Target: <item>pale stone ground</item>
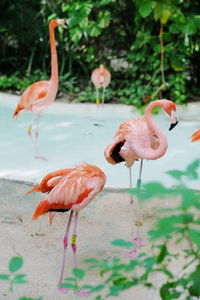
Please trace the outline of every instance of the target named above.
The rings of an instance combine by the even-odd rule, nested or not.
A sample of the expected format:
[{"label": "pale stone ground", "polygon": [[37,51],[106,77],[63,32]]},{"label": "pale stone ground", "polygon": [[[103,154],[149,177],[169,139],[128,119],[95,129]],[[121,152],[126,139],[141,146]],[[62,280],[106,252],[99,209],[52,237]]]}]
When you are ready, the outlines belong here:
[{"label": "pale stone ground", "polygon": [[[21,272],[26,273],[29,283],[22,285],[15,286],[14,293],[10,294],[6,292],[6,284],[1,282],[0,295],[0,299],[11,300],[17,300],[19,296],[35,297],[42,296],[44,300],[70,300],[81,298],[70,293],[66,295],[60,294],[57,290],[56,284],[58,280],[62,255],[62,241],[65,229],[67,214],[60,213],[56,215],[52,226],[49,226],[48,216],[44,216],[34,222],[30,220],[36,206],[42,198],[41,194],[37,193],[33,195],[24,195],[32,186],[22,183],[5,180],[0,180],[0,188],[1,192],[0,199],[0,234],[1,238],[0,257],[0,264],[2,273],[6,272],[9,259],[13,256],[20,255],[24,258],[24,266]],[[121,192],[112,192],[105,190],[87,207],[81,212],[78,227],[78,255],[79,267],[83,266],[83,259],[94,257],[103,258],[111,258],[115,255],[126,260],[127,249],[111,246],[111,240],[119,238],[123,238],[126,240],[131,240],[131,228],[134,212],[133,208],[129,205],[129,195]],[[144,223],[141,232],[141,237],[145,240],[148,246],[146,233],[151,227],[157,217],[157,208],[171,205],[167,199],[158,200],[154,199],[154,201],[146,202],[142,205],[141,215]],[[117,298],[123,300],[159,300],[160,298],[156,291],[146,289],[143,287],[137,287],[123,293]],[[98,283],[97,272],[91,271],[85,283]],[[66,277],[70,276],[71,262],[71,250],[69,247],[69,258],[65,272]],[[154,278],[154,282],[161,282],[163,278],[159,275]],[[178,269],[178,265],[182,264],[181,259],[174,267]],[[95,298],[90,296],[85,299],[92,300]],[[143,250],[148,250],[147,246]]]}]

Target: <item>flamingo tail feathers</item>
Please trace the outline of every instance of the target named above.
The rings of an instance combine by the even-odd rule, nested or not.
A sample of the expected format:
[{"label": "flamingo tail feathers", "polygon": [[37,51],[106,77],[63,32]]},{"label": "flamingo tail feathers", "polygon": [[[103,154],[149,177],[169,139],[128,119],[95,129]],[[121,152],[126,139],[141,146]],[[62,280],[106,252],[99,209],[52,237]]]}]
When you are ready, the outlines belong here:
[{"label": "flamingo tail feathers", "polygon": [[13,118],[17,118],[22,110],[24,110],[24,107],[21,106],[21,104],[18,104],[13,115]]},{"label": "flamingo tail feathers", "polygon": [[30,194],[34,192],[41,192],[41,184],[33,186],[33,188],[29,191],[25,194]]},{"label": "flamingo tail feathers", "polygon": [[42,215],[47,214],[45,213],[50,212],[50,223],[51,225],[53,220],[54,214],[51,213],[56,211],[60,212],[64,212],[70,210],[71,206],[70,204],[68,207],[62,203],[50,203],[46,200],[42,200],[37,207],[32,218],[32,220],[36,220],[38,218]]},{"label": "flamingo tail feathers", "polygon": [[51,206],[51,204],[46,200],[44,200],[40,202],[36,209],[32,218],[32,220],[35,220],[42,215],[46,213],[50,210]]},{"label": "flamingo tail feathers", "polygon": [[191,138],[192,143],[193,142],[198,141],[200,140],[200,129],[194,133],[193,134]]}]

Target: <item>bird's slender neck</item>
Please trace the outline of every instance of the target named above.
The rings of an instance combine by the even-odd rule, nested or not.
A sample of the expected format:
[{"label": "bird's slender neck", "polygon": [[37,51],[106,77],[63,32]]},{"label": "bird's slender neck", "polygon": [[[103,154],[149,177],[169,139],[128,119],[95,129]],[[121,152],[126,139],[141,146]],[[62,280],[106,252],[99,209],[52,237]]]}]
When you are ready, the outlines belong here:
[{"label": "bird's slender neck", "polygon": [[62,169],[60,170],[59,170],[52,172],[48,174],[42,179],[41,184],[41,192],[45,193],[46,192],[50,190],[51,189],[51,185],[47,182],[50,180],[55,177],[62,176],[63,176],[69,173],[70,169]]},{"label": "bird's slender neck", "polygon": [[51,57],[51,78],[50,80],[55,82],[56,84],[58,81],[58,63],[56,47],[55,35],[54,31],[54,27],[51,22],[49,26],[50,41]]},{"label": "bird's slender neck", "polygon": [[164,155],[167,149],[167,147],[168,145],[166,136],[165,136],[160,128],[154,121],[152,117],[152,112],[153,108],[158,107],[158,106],[162,107],[162,102],[161,100],[157,100],[152,102],[146,107],[145,114],[144,118],[150,131],[157,136],[159,143],[159,145],[157,149],[156,149],[149,148],[149,150],[146,159],[155,159],[160,157]]}]

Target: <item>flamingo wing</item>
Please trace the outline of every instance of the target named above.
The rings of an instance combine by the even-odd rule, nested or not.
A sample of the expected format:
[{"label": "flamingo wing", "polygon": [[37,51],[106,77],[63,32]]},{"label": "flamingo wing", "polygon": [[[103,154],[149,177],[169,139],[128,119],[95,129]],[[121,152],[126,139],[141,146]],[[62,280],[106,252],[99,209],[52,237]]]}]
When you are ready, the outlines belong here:
[{"label": "flamingo wing", "polygon": [[21,97],[13,115],[13,118],[18,117],[21,111],[31,110],[33,111],[34,106],[39,104],[38,100],[45,100],[49,90],[49,81],[38,81],[29,86],[23,93]]},{"label": "flamingo wing", "polygon": [[38,81],[29,86],[24,92],[21,97],[20,103],[25,107],[25,108],[30,109],[32,105],[36,104],[37,101],[42,99],[46,97],[48,93],[49,85],[49,81]]},{"label": "flamingo wing", "polygon": [[109,85],[111,80],[111,76],[110,72],[106,69],[104,69],[104,80],[102,86],[105,88]]},{"label": "flamingo wing", "polygon": [[[69,174],[63,176],[57,183],[49,192],[46,196],[40,203],[37,208],[33,216],[33,220],[44,214],[50,211],[65,211],[71,209],[75,211],[79,211],[90,203],[95,196],[100,192],[105,184],[106,179],[104,173],[98,168],[94,166],[98,172],[94,171],[88,170],[81,166],[76,168],[70,169]],[[90,164],[86,166],[91,166]]]},{"label": "flamingo wing", "polygon": [[92,81],[96,88],[100,88],[101,87],[100,76],[100,72],[99,68],[96,68],[92,73],[91,77],[91,81]]}]

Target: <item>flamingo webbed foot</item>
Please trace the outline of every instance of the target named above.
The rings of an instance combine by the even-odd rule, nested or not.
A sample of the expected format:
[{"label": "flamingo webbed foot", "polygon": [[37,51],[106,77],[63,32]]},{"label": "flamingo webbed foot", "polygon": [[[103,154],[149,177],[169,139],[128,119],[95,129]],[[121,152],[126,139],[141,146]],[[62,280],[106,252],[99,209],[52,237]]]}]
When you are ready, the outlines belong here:
[{"label": "flamingo webbed foot", "polygon": [[68,288],[63,288],[65,287],[58,286],[58,291],[65,294],[69,292],[71,290]]}]

